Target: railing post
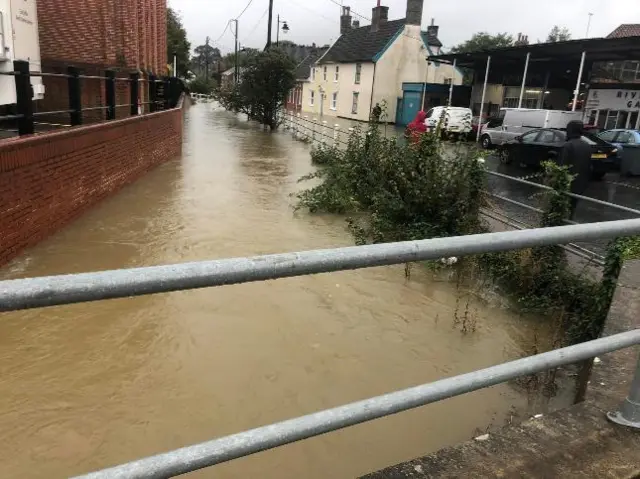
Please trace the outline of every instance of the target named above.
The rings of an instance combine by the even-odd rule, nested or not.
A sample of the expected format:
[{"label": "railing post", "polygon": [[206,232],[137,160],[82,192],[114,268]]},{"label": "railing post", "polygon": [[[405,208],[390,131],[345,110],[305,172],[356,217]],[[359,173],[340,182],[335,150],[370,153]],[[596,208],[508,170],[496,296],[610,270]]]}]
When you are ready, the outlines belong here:
[{"label": "railing post", "polygon": [[104,73],[106,73],[105,87],[106,107],[106,120],[116,120],[116,74],[114,70],[108,70]]},{"label": "railing post", "polygon": [[150,104],[149,107],[149,111],[153,113],[157,111],[157,79],[155,75],[151,74],[148,76],[149,96],[149,100]]},{"label": "railing post", "polygon": [[34,134],[33,107],[32,101],[33,95],[33,91],[30,79],[30,66],[28,61],[14,61],[14,69],[17,74],[15,76],[15,81],[17,100],[17,114],[22,116],[18,121],[18,127],[19,135]]},{"label": "railing post", "polygon": [[639,358],[632,383],[631,383],[629,395],[621,405],[617,411],[606,413],[609,420],[617,424],[637,429],[640,429],[640,358]]},{"label": "railing post", "polygon": [[139,114],[139,82],[140,76],[139,72],[135,72],[130,74],[130,81],[129,79],[130,87],[130,115],[135,116]]},{"label": "railing post", "polygon": [[164,109],[166,110],[170,109],[170,105],[171,85],[170,78],[165,76],[164,81],[164,85],[163,89],[164,97]]},{"label": "railing post", "polygon": [[70,122],[72,126],[81,125],[83,121],[82,116],[82,104],[80,72],[78,68],[70,66],[67,71],[68,75],[68,90],[70,117]]}]

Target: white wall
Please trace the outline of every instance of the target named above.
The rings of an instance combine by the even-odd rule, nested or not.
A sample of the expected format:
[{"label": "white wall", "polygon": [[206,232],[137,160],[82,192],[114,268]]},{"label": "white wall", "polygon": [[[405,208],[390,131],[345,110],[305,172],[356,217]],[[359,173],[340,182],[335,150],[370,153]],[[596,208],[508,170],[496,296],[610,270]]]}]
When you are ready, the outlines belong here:
[{"label": "white wall", "polygon": [[441,63],[438,67],[435,63],[427,63],[429,53],[421,38],[420,26],[406,25],[404,30],[384,53],[377,63],[376,68],[376,75],[374,87],[373,104],[386,101],[388,121],[395,121],[397,105],[397,99],[403,97],[402,83],[444,83],[448,78],[453,78],[454,84],[461,85],[463,78],[461,73],[450,65]]},{"label": "white wall", "polygon": [[[356,63],[342,63],[340,64],[331,63],[327,64],[317,65],[315,79],[304,84],[302,112],[318,117],[323,116],[338,116],[350,119],[365,121],[369,119],[371,95],[373,80],[373,63],[362,63],[360,79],[360,84],[355,84]],[[353,92],[359,93],[357,114],[352,114]],[[332,96],[335,92],[338,95],[336,109],[332,109]],[[315,93],[314,105],[310,106],[311,90]],[[339,67],[338,81],[335,81],[336,66]],[[324,79],[324,67],[327,67],[327,80]],[[321,92],[324,92],[324,98],[322,102]]]}]

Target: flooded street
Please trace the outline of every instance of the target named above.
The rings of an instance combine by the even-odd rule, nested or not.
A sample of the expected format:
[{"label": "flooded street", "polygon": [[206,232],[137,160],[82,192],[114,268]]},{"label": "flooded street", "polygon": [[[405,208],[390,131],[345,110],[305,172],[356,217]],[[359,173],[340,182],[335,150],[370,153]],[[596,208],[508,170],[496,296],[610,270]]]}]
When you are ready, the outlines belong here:
[{"label": "flooded street", "polygon": [[[477,320],[477,331],[465,335],[453,324],[456,307],[464,313],[466,298],[458,302],[455,284],[433,281],[417,266],[410,280],[405,279],[403,266],[397,266],[10,313],[0,314],[0,449],[0,478],[56,478],[82,473],[311,412],[495,364],[530,353],[534,335],[542,342],[548,335],[535,319],[524,319],[478,302],[468,306]],[[353,245],[342,218],[293,211],[291,194],[303,187],[296,180],[311,170],[308,146],[283,133],[273,134],[204,103],[187,112],[184,156],[161,166],[107,200],[0,271],[2,279],[70,273]],[[503,425],[515,411],[527,411],[527,397],[507,384],[203,470],[189,477],[244,478],[350,478],[472,437],[489,425]]]}]

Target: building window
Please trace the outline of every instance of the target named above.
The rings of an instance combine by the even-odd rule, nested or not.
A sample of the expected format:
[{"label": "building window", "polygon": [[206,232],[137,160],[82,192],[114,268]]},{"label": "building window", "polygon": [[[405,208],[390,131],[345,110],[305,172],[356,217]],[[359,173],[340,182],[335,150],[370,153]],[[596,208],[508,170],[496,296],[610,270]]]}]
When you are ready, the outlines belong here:
[{"label": "building window", "polygon": [[358,112],[358,104],[359,94],[358,92],[354,92],[353,94],[352,113],[353,114],[357,114]]},{"label": "building window", "polygon": [[340,66],[336,65],[335,70],[334,81],[337,82],[339,81],[339,67]]},{"label": "building window", "polygon": [[315,98],[315,93],[312,89],[310,92],[310,106],[314,106]]},{"label": "building window", "polygon": [[361,63],[357,63],[356,65],[355,78],[355,84],[360,84],[361,78],[362,65]]},{"label": "building window", "polygon": [[326,66],[324,66],[323,71],[323,80],[326,81],[327,79],[327,73],[328,67]]},{"label": "building window", "polygon": [[331,105],[331,109],[333,110],[337,110],[337,103],[338,93],[336,92],[335,91],[332,95]]},{"label": "building window", "polygon": [[317,69],[313,68],[311,70],[311,75],[312,81],[315,81],[316,75],[316,70]]}]

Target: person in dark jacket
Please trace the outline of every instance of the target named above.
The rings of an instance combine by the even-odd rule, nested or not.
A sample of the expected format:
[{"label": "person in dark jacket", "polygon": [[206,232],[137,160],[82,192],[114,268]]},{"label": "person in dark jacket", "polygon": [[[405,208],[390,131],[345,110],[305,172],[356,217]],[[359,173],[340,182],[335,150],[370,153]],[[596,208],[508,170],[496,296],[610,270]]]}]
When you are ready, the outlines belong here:
[{"label": "person in dark jacket", "polygon": [[[560,165],[568,166],[571,174],[575,175],[571,187],[571,192],[576,194],[583,195],[588,185],[591,175],[591,160],[592,150],[590,145],[581,139],[583,132],[583,124],[579,121],[570,121],[566,127],[567,142],[563,148],[560,159]],[[571,214],[570,218],[573,219],[577,204],[577,199],[571,197]]]}]

